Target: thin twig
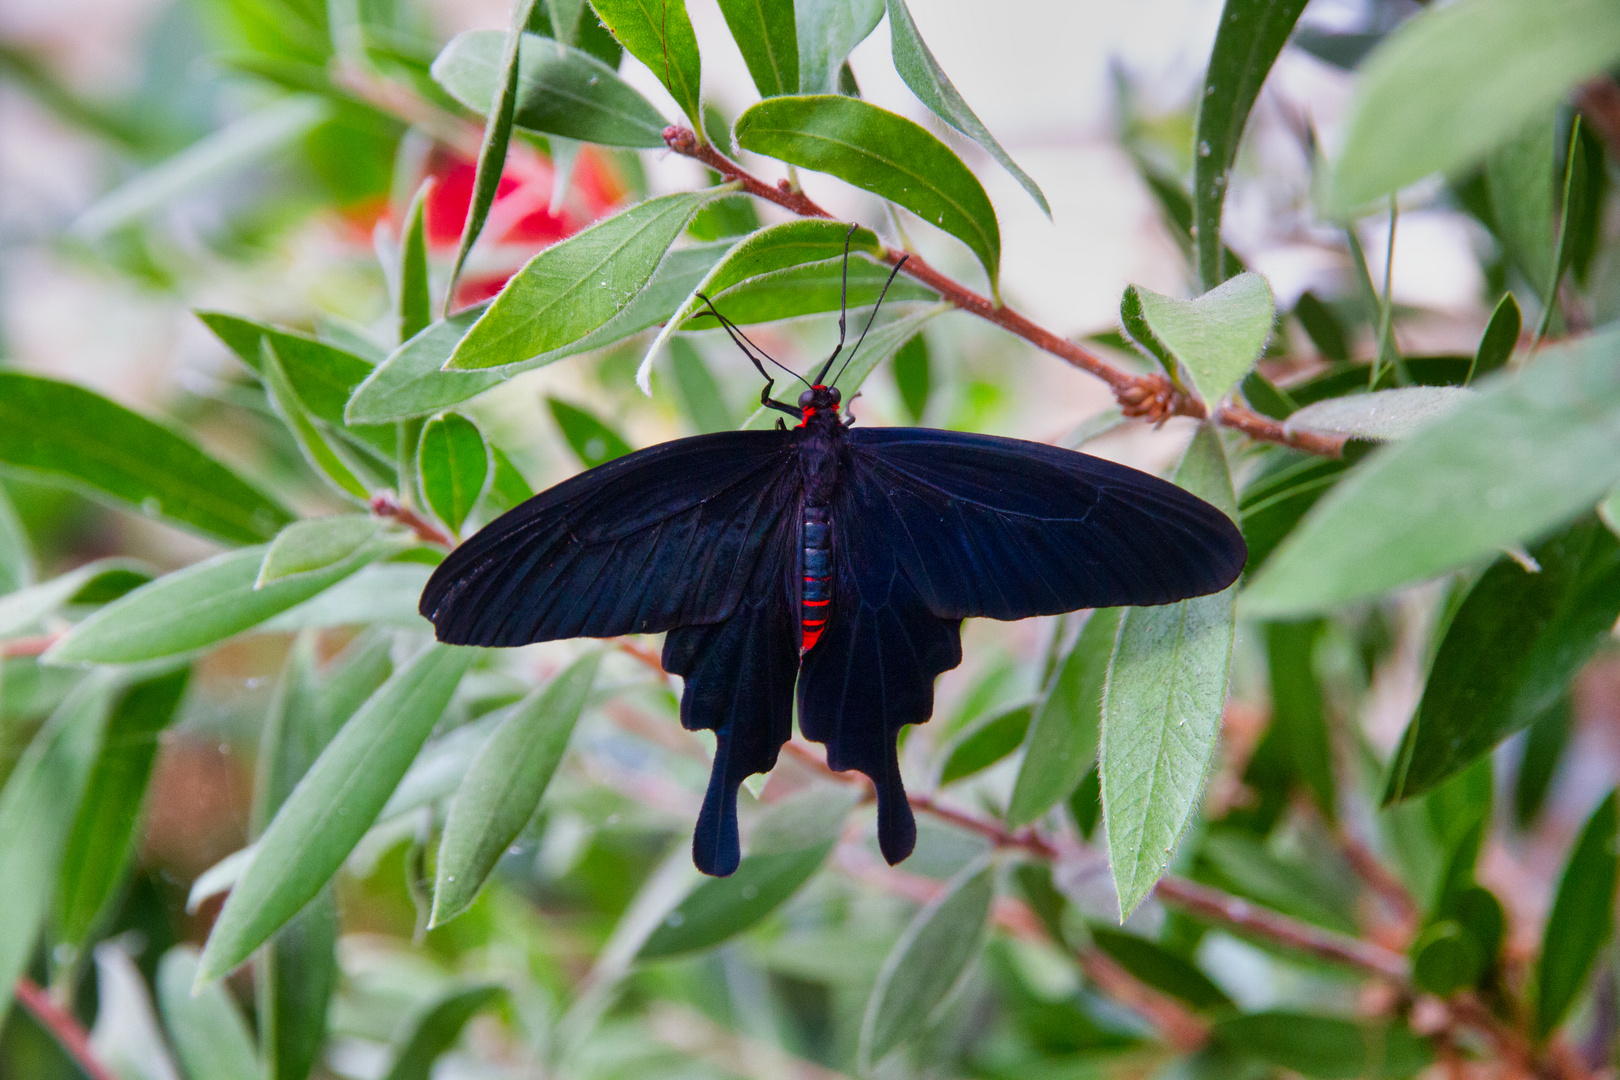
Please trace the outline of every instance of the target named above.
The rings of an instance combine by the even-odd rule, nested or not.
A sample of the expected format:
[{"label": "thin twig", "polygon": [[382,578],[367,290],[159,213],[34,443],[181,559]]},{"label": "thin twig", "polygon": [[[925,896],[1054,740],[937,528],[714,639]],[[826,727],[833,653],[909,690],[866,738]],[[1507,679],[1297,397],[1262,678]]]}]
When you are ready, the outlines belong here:
[{"label": "thin twig", "polygon": [[48,993],[24,975],[18,979],[14,988],[15,998],[54,1038],[90,1080],[118,1080],[117,1076],[97,1058],[87,1033],[76,1017],[53,1001]]},{"label": "thin twig", "polygon": [[[1184,392],[1163,375],[1138,375],[1120,369],[1079,344],[1051,332],[1005,305],[999,305],[938,271],[915,254],[884,247],[881,257],[892,266],[908,255],[903,272],[930,287],[955,306],[990,322],[1108,383],[1125,414],[1158,423],[1177,415],[1202,419],[1207,416],[1205,405]],[[804,217],[829,218],[828,212],[785,181],[775,186],[765,183],[679,125],[664,129],[665,142],[673,151],[700,161],[729,181],[740,181],[744,191]],[[1281,423],[1239,406],[1229,405],[1216,410],[1215,421],[1253,437],[1323,456],[1341,456],[1345,439],[1288,430]]]},{"label": "thin twig", "polygon": [[408,527],[420,540],[448,548],[454,547],[455,543],[449,536],[427,521],[410,508],[402,505],[390,492],[380,492],[373,495],[370,502],[370,509],[374,515],[396,521]]},{"label": "thin twig", "polygon": [[18,638],[0,642],[0,657],[32,657],[41,655],[50,649],[64,634],[59,632]]}]

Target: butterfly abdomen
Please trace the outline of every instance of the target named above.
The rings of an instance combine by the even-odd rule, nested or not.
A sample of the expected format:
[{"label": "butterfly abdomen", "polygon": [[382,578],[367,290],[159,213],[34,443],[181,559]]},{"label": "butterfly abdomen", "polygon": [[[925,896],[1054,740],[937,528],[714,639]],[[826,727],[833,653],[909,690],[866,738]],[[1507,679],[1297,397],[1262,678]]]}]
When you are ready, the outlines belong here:
[{"label": "butterfly abdomen", "polygon": [[811,505],[804,508],[801,530],[802,539],[800,607],[801,613],[801,633],[800,654],[807,652],[814,646],[825,628],[832,597],[831,568],[831,528],[829,507]]}]

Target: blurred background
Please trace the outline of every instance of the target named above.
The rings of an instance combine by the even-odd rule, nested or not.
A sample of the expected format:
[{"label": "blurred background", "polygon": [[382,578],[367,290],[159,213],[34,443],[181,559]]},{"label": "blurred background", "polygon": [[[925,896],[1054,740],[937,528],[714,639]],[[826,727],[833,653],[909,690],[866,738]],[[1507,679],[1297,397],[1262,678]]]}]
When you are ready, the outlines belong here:
[{"label": "blurred background", "polygon": [[[469,197],[479,121],[436,98],[425,67],[455,32],[507,24],[500,0],[358,0],[389,33],[366,70],[329,57],[325,5],[307,0],[8,0],[0,6],[0,363],[75,381],[149,414],[182,422],[213,452],[306,511],[325,505],[284,434],[257,414],[242,366],[192,312],[211,308],[355,342],[391,319],[389,274],[404,208],[424,176],[438,178],[426,212],[436,280],[446,277]],[[1190,176],[1196,99],[1222,5],[1218,1],[914,0],[919,30],[966,100],[1051,199],[1050,220],[983,152],[932,117],[893,72],[886,22],[849,59],[862,96],[928,126],[975,167],[1000,215],[1005,300],[1055,332],[1093,340],[1123,366],[1140,362],[1118,348],[1118,298],[1128,282],[1182,297],[1197,291],[1168,195]],[[660,702],[640,718],[593,719],[585,739],[596,759],[566,769],[559,804],[525,839],[526,880],[413,947],[416,915],[402,868],[411,840],[403,834],[344,884],[344,976],[329,1067],[339,1076],[375,1076],[400,1013],[457,970],[525,969],[533,1009],[544,1012],[581,973],[688,812],[656,813],[623,796],[629,786],[673,777],[689,802],[700,789],[706,752]],[[1315,0],[1272,73],[1252,117],[1226,208],[1226,243],[1270,282],[1283,313],[1309,294],[1335,316],[1348,356],[1370,356],[1376,327],[1344,234],[1312,213],[1314,165],[1335,143],[1356,60],[1416,5],[1405,0]],[[727,953],[644,975],[647,1000],[683,1001],[680,1013],[647,1012],[594,1067],[600,1075],[708,1075],[672,1030],[731,1050],[719,1073],[797,1075],[725,1034],[738,1029],[831,1063],[864,997],[828,970],[867,980],[910,909],[906,901],[831,883],[822,889],[877,945],[848,935],[790,940],[763,962]],[[132,896],[122,913],[129,961],[146,971],[169,942],[201,939],[217,903],[187,914],[184,897],[199,874],[245,844],[257,735],[290,635],[257,634],[209,654],[161,748]],[[875,374],[854,410],[863,424],[927,423],[1072,444],[1114,403],[1101,382],[959,313],[928,327],[928,394],[908,400],[887,371]],[[635,345],[569,359],[514,379],[467,408],[536,490],[579,470],[582,461],[543,403],[549,395],[585,408],[636,447],[693,432],[700,422],[660,367],[651,400],[634,390]],[[463,282],[463,301],[489,295],[532,253],[639,198],[704,182],[695,163],[666,153],[582,149],[562,198],[552,197],[556,166],[538,139],[515,146],[492,217]],[[1454,193],[1437,185],[1403,202],[1390,278],[1403,354],[1470,354],[1509,273],[1496,241]],[[1620,669],[1612,655],[1587,668],[1544,815],[1514,843],[1492,841],[1480,873],[1534,929],[1572,832],[1620,774]],[[965,666],[942,677],[935,720],[906,743],[908,781],[924,790],[964,730],[1030,695],[1030,663],[1061,630],[1051,619],[967,627]],[[205,540],[10,474],[1,479],[25,522],[43,578],[113,553],[171,570],[215,551]],[[1394,747],[1418,696],[1437,592],[1418,589],[1364,635],[1331,643],[1345,697],[1332,707],[1381,754]],[[1236,799],[1266,711],[1263,647],[1240,629],[1227,738],[1211,799]],[[714,0],[689,0],[711,109],[730,119],[756,97]],[[0,767],[7,767],[63,691],[48,668],[9,660],[0,685]],[[1250,1008],[1322,991],[1253,948],[1226,938],[1221,987]],[[1177,419],[1160,428],[1118,426],[1086,441],[1086,450],[1158,472],[1175,461],[1193,428]],[[691,338],[717,385],[717,415],[740,422],[758,396],[758,377],[722,336]],[[989,975],[1036,1003],[1070,999],[1069,974],[1032,949],[992,951]],[[509,1076],[523,1056],[511,1024],[473,1027],[443,1076]],[[1265,371],[1281,383],[1316,372],[1333,351],[1291,316],[1279,323]],[[802,370],[829,349],[836,327],[819,317],[760,328],[760,343]],[[897,235],[877,201],[824,176],[805,175],[805,189],[832,212]],[[978,289],[984,279],[963,247],[915,224],[908,237],[934,264]],[[1620,311],[1620,273],[1601,256],[1586,278],[1595,324]],[[785,1034],[746,1006],[765,978],[807,1028]],[[982,1051],[977,1072],[1013,1076],[1031,1026]],[[1084,1021],[1102,1042],[1134,1038],[1129,1022],[1096,998]],[[1389,225],[1371,219],[1360,234],[1372,280],[1383,281]],[[622,75],[673,119],[680,114],[657,79],[628,57]],[[693,228],[700,240],[736,231],[728,212],[773,220],[774,207],[707,213]],[[321,117],[298,112],[311,72],[333,76]],[[512,669],[554,671],[571,653],[540,648],[511,659]],[[991,768],[975,779],[991,802],[1004,796],[1011,774]],[[777,166],[756,157],[745,164],[772,180]],[[911,870],[927,874],[928,836]],[[16,1062],[19,1020],[5,1034]],[[348,643],[327,634],[323,658]]]}]

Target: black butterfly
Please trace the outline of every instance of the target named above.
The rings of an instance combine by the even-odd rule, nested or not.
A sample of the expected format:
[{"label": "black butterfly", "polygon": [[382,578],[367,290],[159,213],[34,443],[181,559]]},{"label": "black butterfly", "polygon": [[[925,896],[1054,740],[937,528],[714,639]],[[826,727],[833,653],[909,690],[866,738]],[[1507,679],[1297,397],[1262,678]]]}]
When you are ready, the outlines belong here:
[{"label": "black butterfly", "polygon": [[1014,439],[923,428],[858,429],[840,411],[841,392],[824,381],[845,340],[842,314],[839,345],[794,406],[770,399],[773,383],[749,339],[710,305],[710,310],[766,378],[762,404],[800,420],[792,429],[730,431],[674,440],[624,456],[558,484],[492,522],[445,558],[424,589],[419,606],[443,642],[488,646],[666,631],[662,666],[685,679],[680,718],[687,729],[712,729],[718,737],[712,773],[693,841],[694,862],[706,874],[726,876],[738,866],[737,789],[746,776],[770,770],[791,733],[796,683],[800,731],[826,747],[830,768],[860,770],[876,784],[880,849],[891,865],[911,854],[916,830],[897,764],[900,728],[930,719],[935,677],[961,662],[959,627],[967,616],[1010,620],[1088,608],[1162,604],[1221,590],[1235,580],[1247,557],[1239,529],[1215,507],[1156,477],[1085,454]]}]

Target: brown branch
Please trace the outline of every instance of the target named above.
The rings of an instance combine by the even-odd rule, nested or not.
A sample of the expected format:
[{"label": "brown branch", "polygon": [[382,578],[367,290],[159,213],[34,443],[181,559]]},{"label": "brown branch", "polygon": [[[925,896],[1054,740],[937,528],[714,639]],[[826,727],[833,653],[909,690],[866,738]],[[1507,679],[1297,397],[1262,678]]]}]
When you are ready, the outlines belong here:
[{"label": "brown branch", "polygon": [[1177,1002],[1143,983],[1097,947],[1075,950],[1074,956],[1082,972],[1102,991],[1151,1022],[1169,1044],[1181,1053],[1191,1053],[1208,1043],[1210,1030],[1207,1024]]},{"label": "brown branch", "polygon": [[420,540],[447,548],[452,548],[456,545],[454,540],[408,507],[401,504],[390,492],[379,492],[371,497],[370,508],[374,515],[396,521],[410,529]]},{"label": "brown branch", "polygon": [[1575,101],[1582,114],[1602,138],[1610,158],[1620,162],[1620,88],[1610,76],[1604,75],[1586,83],[1577,91]]},{"label": "brown branch", "polygon": [[0,642],[0,657],[33,657],[41,655],[61,639],[64,633],[50,633],[33,636],[17,638]]},{"label": "brown branch", "polygon": [[[938,271],[919,256],[885,247],[881,257],[892,266],[905,259],[904,273],[935,290],[952,305],[992,323],[1108,383],[1125,415],[1160,423],[1176,414],[1200,419],[1207,417],[1206,407],[1160,374],[1140,375],[1120,369],[1079,344],[1054,333],[1008,307],[997,304]],[[765,183],[679,125],[672,125],[664,130],[665,142],[673,151],[703,163],[729,181],[740,182],[744,191],[804,217],[831,218],[831,214],[784,181],[774,186]],[[1283,424],[1239,406],[1231,405],[1217,409],[1215,421],[1255,438],[1284,445],[1318,455],[1340,457],[1345,439],[1286,430]]]},{"label": "brown branch", "polygon": [[14,988],[15,998],[56,1041],[90,1080],[118,1080],[117,1076],[97,1058],[87,1033],[76,1017],[53,1001],[48,993],[24,975],[18,979]]}]

